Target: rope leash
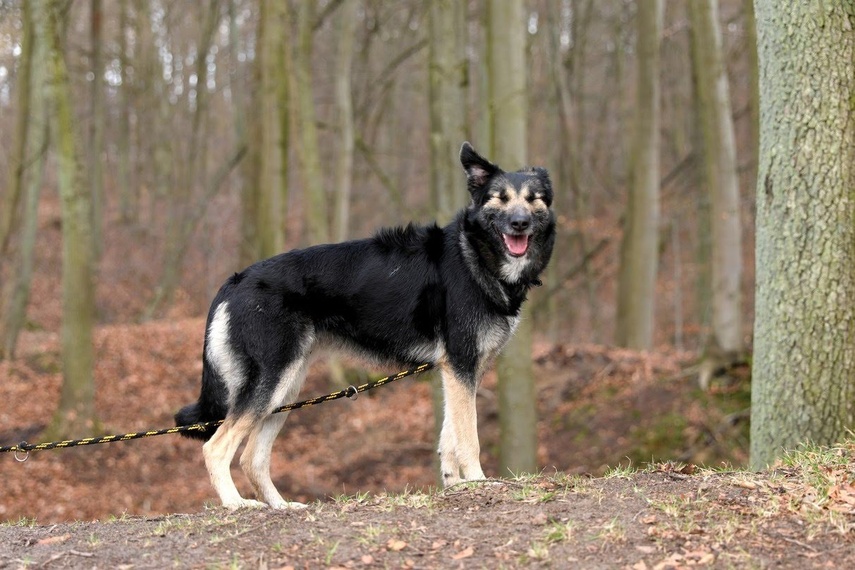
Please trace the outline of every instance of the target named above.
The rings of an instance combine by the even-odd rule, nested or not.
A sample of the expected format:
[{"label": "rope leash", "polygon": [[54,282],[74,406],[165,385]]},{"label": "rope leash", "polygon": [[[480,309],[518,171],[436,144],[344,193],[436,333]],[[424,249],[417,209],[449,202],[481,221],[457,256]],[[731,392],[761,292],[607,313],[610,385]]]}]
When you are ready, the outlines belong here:
[{"label": "rope leash", "polygon": [[[14,452],[16,460],[22,462],[28,459],[30,451],[38,451],[54,449],[75,447],[124,441],[197,430],[203,430],[221,425],[224,420],[211,421],[162,429],[79,439],[30,444],[25,442],[9,446],[0,446],[0,452]],[[272,414],[298,409],[345,397],[354,398],[360,393],[382,386],[403,378],[421,373],[433,368],[433,364],[425,363],[413,368],[357,386],[350,386],[345,389],[322,396],[288,404],[275,409]],[[21,457],[17,454],[22,452],[26,454]]]}]

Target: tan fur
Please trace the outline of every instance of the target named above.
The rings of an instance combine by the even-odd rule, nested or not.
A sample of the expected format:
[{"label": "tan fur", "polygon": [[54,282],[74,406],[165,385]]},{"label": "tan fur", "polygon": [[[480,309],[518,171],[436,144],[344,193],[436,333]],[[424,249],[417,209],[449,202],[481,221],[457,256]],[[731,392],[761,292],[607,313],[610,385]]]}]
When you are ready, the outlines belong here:
[{"label": "tan fur", "polygon": [[449,365],[442,365],[441,369],[444,393],[444,419],[440,438],[439,451],[443,484],[447,486],[463,481],[480,480],[485,478],[480,463],[480,448],[477,430],[476,390],[457,377]]}]

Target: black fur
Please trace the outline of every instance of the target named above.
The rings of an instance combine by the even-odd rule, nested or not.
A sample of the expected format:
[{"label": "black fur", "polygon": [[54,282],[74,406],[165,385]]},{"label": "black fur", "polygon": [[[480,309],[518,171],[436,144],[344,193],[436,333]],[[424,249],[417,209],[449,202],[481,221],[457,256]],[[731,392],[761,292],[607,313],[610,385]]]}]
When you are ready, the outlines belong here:
[{"label": "black fur", "polygon": [[[200,399],[176,414],[177,425],[225,418],[227,414],[263,414],[285,367],[301,355],[309,342],[338,345],[379,362],[405,366],[419,364],[442,351],[456,376],[474,391],[486,359],[492,358],[501,346],[486,355],[478,340],[487,330],[506,341],[513,332],[519,310],[551,256],[555,235],[551,185],[547,171],[537,168],[506,173],[476,153],[466,142],[459,157],[467,174],[471,204],[443,229],[435,225],[382,229],[374,237],[291,251],[254,264],[228,279],[214,299],[208,317]],[[209,359],[210,328],[218,307],[228,301],[228,346],[246,377],[229,404],[229,386]],[[528,240],[524,255],[510,253],[504,239]],[[501,205],[510,191],[527,195],[506,208]],[[184,432],[186,436],[209,439],[215,430]]]}]

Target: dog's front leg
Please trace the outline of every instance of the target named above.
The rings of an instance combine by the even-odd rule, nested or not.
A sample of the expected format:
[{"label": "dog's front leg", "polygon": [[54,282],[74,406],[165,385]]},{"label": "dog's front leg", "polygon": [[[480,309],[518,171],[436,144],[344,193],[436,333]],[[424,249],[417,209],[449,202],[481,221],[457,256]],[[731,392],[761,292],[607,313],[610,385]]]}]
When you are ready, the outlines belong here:
[{"label": "dog's front leg", "polygon": [[444,487],[463,481],[485,479],[480,463],[480,448],[477,430],[476,387],[475,382],[467,382],[453,371],[449,365],[442,367],[442,377],[444,397],[444,416],[438,452],[440,456],[441,471]]}]

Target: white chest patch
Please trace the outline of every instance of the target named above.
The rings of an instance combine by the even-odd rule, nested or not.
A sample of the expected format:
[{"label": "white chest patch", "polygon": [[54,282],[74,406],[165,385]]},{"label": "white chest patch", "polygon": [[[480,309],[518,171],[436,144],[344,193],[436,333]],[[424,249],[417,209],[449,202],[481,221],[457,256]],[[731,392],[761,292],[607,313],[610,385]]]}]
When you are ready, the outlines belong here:
[{"label": "white chest patch", "polygon": [[519,281],[523,273],[530,263],[528,256],[515,258],[509,258],[503,262],[500,269],[500,273],[503,280],[509,283],[515,283]]}]

